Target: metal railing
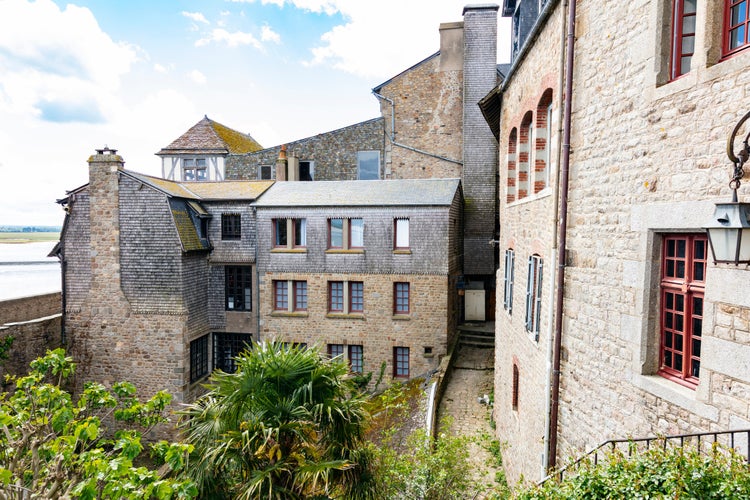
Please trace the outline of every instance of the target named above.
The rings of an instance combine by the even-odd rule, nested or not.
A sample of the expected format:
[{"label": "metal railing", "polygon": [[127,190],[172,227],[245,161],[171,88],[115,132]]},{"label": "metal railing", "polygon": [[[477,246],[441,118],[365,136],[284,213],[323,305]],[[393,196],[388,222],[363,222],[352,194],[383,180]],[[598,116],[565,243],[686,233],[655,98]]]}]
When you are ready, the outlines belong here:
[{"label": "metal railing", "polygon": [[717,444],[727,449],[731,449],[742,454],[746,462],[750,463],[750,429],[738,430],[696,433],[639,438],[617,439],[609,440],[604,442],[575,461],[558,470],[551,473],[539,482],[540,485],[553,478],[561,482],[565,474],[574,473],[583,462],[591,461],[595,467],[599,461],[599,456],[603,457],[618,450],[627,452],[628,458],[639,452],[646,451],[659,445],[665,451],[669,445],[679,448],[689,446],[697,450],[701,453],[706,453],[715,449]]}]

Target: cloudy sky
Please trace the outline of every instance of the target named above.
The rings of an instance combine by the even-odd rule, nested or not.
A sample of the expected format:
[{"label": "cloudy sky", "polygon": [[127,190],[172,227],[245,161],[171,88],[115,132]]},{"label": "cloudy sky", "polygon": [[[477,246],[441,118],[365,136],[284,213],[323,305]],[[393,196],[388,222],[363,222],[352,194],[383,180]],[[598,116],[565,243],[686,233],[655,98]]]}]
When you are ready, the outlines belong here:
[{"label": "cloudy sky", "polygon": [[[103,145],[120,150],[128,169],[160,176],[160,162],[154,154],[205,116],[255,137],[265,148],[378,117],[378,105],[370,89],[439,50],[439,23],[461,21],[463,6],[474,2],[453,0],[93,0],[52,1],[0,0],[0,225],[61,225],[63,213],[54,201],[87,181],[87,157]],[[509,61],[509,20],[500,18],[498,62]]]}]

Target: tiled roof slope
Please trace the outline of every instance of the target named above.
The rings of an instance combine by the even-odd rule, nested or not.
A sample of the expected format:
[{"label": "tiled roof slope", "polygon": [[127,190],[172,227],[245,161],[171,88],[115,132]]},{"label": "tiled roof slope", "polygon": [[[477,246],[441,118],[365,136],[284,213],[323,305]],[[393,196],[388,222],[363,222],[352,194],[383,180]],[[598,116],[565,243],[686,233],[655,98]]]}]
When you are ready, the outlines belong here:
[{"label": "tiled roof slope", "polygon": [[460,179],[403,179],[397,180],[294,182],[277,182],[255,203],[259,207],[289,207],[360,206],[445,206],[451,204],[460,185]]},{"label": "tiled roof slope", "polygon": [[243,154],[258,151],[262,149],[261,145],[248,134],[244,134],[212,120],[205,116],[201,120],[168,146],[160,150],[156,155],[208,153],[217,154]]},{"label": "tiled roof slope", "polygon": [[255,181],[188,182],[182,183],[168,180],[161,178],[146,175],[127,170],[123,173],[166,194],[171,197],[202,201],[229,200],[255,200],[264,192],[275,182],[271,180]]}]

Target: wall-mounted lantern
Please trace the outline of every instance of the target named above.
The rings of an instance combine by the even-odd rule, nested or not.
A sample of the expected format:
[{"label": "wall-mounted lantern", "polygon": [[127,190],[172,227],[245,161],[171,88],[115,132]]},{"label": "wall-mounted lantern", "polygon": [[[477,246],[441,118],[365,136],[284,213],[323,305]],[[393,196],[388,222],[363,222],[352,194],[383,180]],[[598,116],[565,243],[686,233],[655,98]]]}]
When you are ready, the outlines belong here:
[{"label": "wall-mounted lantern", "polygon": [[733,177],[729,185],[733,192],[731,202],[717,203],[714,215],[705,227],[715,263],[750,264],[750,203],[739,203],[737,191],[744,175],[744,165],[750,156],[750,147],[748,143],[750,131],[745,137],[740,151],[735,155],[734,148],[734,138],[742,126],[750,117],[749,111],[737,124],[727,140],[727,155],[734,165]]}]

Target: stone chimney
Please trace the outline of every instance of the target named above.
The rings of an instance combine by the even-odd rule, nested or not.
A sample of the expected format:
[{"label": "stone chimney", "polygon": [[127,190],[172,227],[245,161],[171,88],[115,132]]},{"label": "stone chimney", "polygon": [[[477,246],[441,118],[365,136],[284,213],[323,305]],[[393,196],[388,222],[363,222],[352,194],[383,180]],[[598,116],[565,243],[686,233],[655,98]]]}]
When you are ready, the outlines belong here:
[{"label": "stone chimney", "polygon": [[300,181],[299,164],[299,158],[293,153],[291,153],[288,158],[287,167],[287,179],[290,181]]},{"label": "stone chimney", "polygon": [[287,181],[287,165],[288,163],[287,158],[286,145],[282,145],[276,163],[276,181]]},{"label": "stone chimney", "polygon": [[124,168],[124,161],[117,151],[106,147],[98,150],[88,160],[89,167],[90,227],[91,268],[92,276],[91,288],[92,296],[99,295],[105,301],[108,293],[120,293],[120,245],[119,236],[120,232],[119,213],[119,172]]},{"label": "stone chimney", "polygon": [[466,5],[463,11],[464,20],[463,99],[463,158],[462,181],[465,199],[473,201],[465,210],[464,247],[464,274],[494,275],[495,265],[495,248],[487,242],[496,238],[497,212],[496,176],[498,165],[497,142],[478,105],[479,101],[495,88],[498,82],[497,67],[497,19],[499,6],[490,4]]},{"label": "stone chimney", "polygon": [[464,58],[464,22],[453,22],[451,23],[442,23],[439,28],[440,38],[440,54],[439,71],[459,71],[463,70]]}]

